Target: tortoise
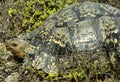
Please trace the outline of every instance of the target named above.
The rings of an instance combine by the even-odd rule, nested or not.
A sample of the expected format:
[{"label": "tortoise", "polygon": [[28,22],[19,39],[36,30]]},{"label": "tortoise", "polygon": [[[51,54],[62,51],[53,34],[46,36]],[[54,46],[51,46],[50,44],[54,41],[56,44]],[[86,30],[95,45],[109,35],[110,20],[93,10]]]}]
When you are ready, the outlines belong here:
[{"label": "tortoise", "polygon": [[29,65],[35,69],[41,69],[45,72],[49,74],[58,74],[62,72],[63,71],[64,72],[68,69],[75,69],[80,67],[80,62],[81,62],[80,58],[81,56],[85,58],[86,60],[90,58],[91,62],[98,59],[102,55],[106,60],[103,62],[108,61],[109,58],[107,58],[111,53],[111,51],[118,55],[120,54],[120,10],[109,5],[105,4],[90,2],[85,2],[81,3],[76,3],[70,6],[59,11],[47,18],[43,24],[38,28],[30,33],[24,38],[14,38],[9,40],[5,42],[6,46],[10,49],[10,51],[20,58],[25,56],[25,61],[23,62]]}]

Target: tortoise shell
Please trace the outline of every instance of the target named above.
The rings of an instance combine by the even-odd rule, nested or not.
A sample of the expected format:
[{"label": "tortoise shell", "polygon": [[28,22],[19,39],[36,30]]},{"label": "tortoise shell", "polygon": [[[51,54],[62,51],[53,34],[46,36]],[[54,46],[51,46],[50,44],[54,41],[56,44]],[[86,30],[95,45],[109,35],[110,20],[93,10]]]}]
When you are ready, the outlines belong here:
[{"label": "tortoise shell", "polygon": [[109,5],[97,3],[89,2],[85,2],[83,3],[77,3],[72,5],[57,12],[48,18],[40,27],[30,33],[27,37],[29,41],[29,45],[26,49],[26,53],[29,54],[27,59],[26,57],[26,62],[27,62],[32,65],[35,69],[41,69],[47,73],[57,74],[63,71],[64,72],[69,69],[76,69],[80,67],[81,57],[81,56],[87,60],[88,58],[92,62],[99,59],[102,55],[105,61],[104,62],[108,61],[106,57],[110,54],[111,50],[115,54],[119,54],[120,52],[120,10]]}]

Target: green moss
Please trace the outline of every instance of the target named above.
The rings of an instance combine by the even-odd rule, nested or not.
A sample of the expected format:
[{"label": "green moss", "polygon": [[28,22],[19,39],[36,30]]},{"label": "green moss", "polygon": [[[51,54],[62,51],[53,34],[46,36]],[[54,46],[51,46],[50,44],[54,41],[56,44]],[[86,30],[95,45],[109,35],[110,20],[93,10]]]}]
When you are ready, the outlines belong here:
[{"label": "green moss", "polygon": [[72,0],[70,0],[65,3],[65,2],[61,0],[55,1],[57,0],[49,0],[43,1],[45,0],[39,1],[40,0],[36,1],[38,0],[33,0],[31,1],[27,1],[25,5],[26,5],[24,9],[24,16],[23,20],[22,27],[27,28],[28,28],[27,31],[27,32],[31,32],[30,31],[35,29],[41,25],[48,16],[52,14],[61,9],[70,3],[72,3]]},{"label": "green moss", "polygon": [[17,13],[17,10],[12,8],[9,8],[8,13],[9,16],[11,16],[15,13]]},{"label": "green moss", "polygon": [[[77,0],[66,0],[68,1],[62,0],[29,0],[31,1],[27,0],[26,1],[25,3],[24,0],[20,0],[19,3],[15,4],[17,5],[17,8],[15,7],[10,8],[8,11],[9,16],[11,16],[11,22],[13,22],[12,26],[10,27],[14,28],[14,26],[21,30],[21,29],[26,32],[28,33],[33,30],[34,30],[40,26],[45,20],[49,16],[59,10],[65,7],[66,7],[71,4],[77,2]],[[21,22],[19,26],[18,26],[12,21],[20,20],[16,18],[16,16],[21,17],[21,21],[18,22]]]}]

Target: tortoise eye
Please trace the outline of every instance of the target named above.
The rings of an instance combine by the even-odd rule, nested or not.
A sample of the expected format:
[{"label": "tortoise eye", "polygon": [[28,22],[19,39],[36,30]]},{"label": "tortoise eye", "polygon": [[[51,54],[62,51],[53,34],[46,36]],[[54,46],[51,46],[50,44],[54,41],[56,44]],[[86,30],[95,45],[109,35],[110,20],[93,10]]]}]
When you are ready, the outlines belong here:
[{"label": "tortoise eye", "polygon": [[17,47],[15,46],[19,46],[15,43],[13,43],[12,46]]}]

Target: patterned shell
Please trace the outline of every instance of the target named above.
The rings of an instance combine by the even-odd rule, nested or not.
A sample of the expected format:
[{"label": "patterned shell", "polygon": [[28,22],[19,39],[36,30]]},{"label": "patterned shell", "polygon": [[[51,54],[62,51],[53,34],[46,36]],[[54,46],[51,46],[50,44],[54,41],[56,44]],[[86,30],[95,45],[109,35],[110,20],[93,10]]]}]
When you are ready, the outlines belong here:
[{"label": "patterned shell", "polygon": [[[26,49],[27,53],[29,54],[31,65],[36,69],[41,69],[50,74],[57,74],[61,72],[64,72],[69,69],[74,69],[79,68],[81,60],[80,59],[81,56],[85,58],[87,61],[88,57],[91,61],[97,60],[100,56],[103,56],[103,58],[107,57],[107,55],[109,55],[111,51],[115,54],[120,54],[120,10],[109,5],[97,3],[89,2],[86,2],[82,3],[77,3],[72,5],[67,8],[65,8],[62,10],[49,17],[39,28],[33,31],[28,35],[28,39],[30,40],[30,44],[29,48],[32,48],[32,51]],[[106,60],[103,62],[108,61]]]}]

